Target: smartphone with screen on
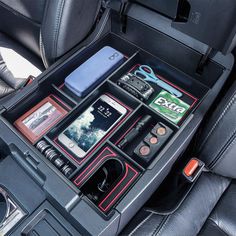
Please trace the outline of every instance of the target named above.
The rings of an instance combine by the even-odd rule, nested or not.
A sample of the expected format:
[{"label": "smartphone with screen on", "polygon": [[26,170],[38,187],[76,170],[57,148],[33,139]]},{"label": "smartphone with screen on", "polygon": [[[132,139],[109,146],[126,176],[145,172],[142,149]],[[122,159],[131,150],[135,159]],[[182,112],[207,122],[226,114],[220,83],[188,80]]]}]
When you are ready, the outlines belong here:
[{"label": "smartphone with screen on", "polygon": [[72,123],[58,136],[58,140],[63,146],[77,157],[81,159],[85,157],[92,149],[95,145],[99,143],[111,130],[127,113],[127,109],[119,103],[107,95],[102,95],[89,107]]}]

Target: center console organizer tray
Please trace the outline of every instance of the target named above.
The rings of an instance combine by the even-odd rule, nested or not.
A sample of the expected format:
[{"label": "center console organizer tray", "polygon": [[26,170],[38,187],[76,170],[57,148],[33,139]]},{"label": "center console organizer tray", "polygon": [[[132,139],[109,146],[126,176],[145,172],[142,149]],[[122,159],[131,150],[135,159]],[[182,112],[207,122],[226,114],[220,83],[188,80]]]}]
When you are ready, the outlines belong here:
[{"label": "center console organizer tray", "polygon": [[[62,177],[66,177],[66,181],[73,179],[90,161],[93,158],[95,149],[99,149],[105,143],[115,150],[118,151],[127,162],[140,167],[140,169],[147,168],[154,159],[157,159],[164,146],[175,133],[184,120],[177,125],[171,122],[148,106],[154,95],[150,97],[147,101],[141,101],[120,87],[117,82],[120,78],[140,65],[147,65],[151,67],[155,73],[162,77],[162,79],[184,93],[185,102],[194,103],[188,113],[195,111],[194,110],[208,92],[208,88],[201,83],[173,67],[169,65],[153,55],[141,49],[137,46],[115,34],[109,33],[82,51],[73,55],[51,71],[42,78],[34,90],[30,90],[20,101],[17,101],[2,114],[9,126],[22,138],[24,137],[13,125],[16,120],[35,106],[48,96],[54,96],[60,99],[60,103],[66,108],[68,112],[63,119],[53,126],[37,141],[33,142],[35,149],[40,141],[45,141],[51,150],[46,153],[40,150],[42,159]],[[107,93],[115,97],[130,108],[130,113],[125,117],[124,124],[120,124],[110,133],[89,153],[82,160],[78,161],[57,142],[58,135],[86,109],[95,100],[100,96]],[[64,79],[74,70],[102,48],[105,46],[110,46],[124,54],[127,59],[114,72],[108,75],[106,79],[84,98],[80,98],[64,87]],[[157,124],[170,129],[169,136],[161,141],[159,150],[155,148],[150,159],[145,161],[133,153],[134,147],[137,147],[144,139],[152,130]],[[153,119],[151,126],[140,135],[135,141],[122,150],[118,148],[118,141],[123,134],[127,132],[127,127],[132,127],[137,123],[140,116],[148,113]],[[154,85],[156,93],[161,92]],[[86,187],[81,187],[84,192],[87,193]],[[119,169],[119,164],[114,164]],[[75,184],[71,184],[74,189]],[[155,137],[160,139],[162,137]]]},{"label": "center console organizer tray", "polygon": [[[152,161],[157,158],[163,147],[179,127],[167,120],[148,106],[149,102],[153,99],[154,95],[150,97],[147,101],[142,102],[120,87],[117,82],[120,78],[140,65],[148,65],[164,80],[183,92],[185,101],[193,104],[189,112],[192,112],[197,105],[203,98],[206,94],[208,90],[204,85],[172,67],[151,54],[146,52],[129,42],[114,34],[108,34],[99,40],[80,53],[79,56],[73,56],[54,71],[40,81],[38,87],[9,109],[2,115],[12,126],[16,120],[35,106],[48,96],[57,98],[62,105],[68,112],[62,120],[48,129],[41,139],[35,140],[34,145],[36,148],[39,141],[45,141],[50,148],[47,153],[40,151],[43,157],[46,161],[51,163],[51,167],[57,172],[65,176],[67,180],[73,178],[74,174],[83,168],[93,155],[94,150],[87,154],[86,157],[79,161],[62,147],[58,142],[57,137],[73,120],[96,99],[101,95],[105,93],[110,94],[127,105],[134,112],[130,119],[127,116],[124,121],[125,126],[121,125],[113,132],[108,134],[94,149],[98,148],[109,139],[110,144],[119,149],[117,141],[121,138],[121,135],[127,132],[126,126],[132,128],[138,121],[140,115],[147,114],[153,116],[152,128],[159,123],[170,128],[171,132],[167,139],[163,139],[162,144],[158,141],[158,148],[155,147],[150,158],[141,158],[132,151],[138,146],[151,131],[150,127],[132,143],[128,145],[124,150],[120,150],[126,158],[132,162],[145,168],[147,168]],[[71,72],[105,46],[110,46],[124,54],[127,59],[94,90],[84,98],[80,98],[64,87],[64,80]],[[153,86],[157,93],[161,90]],[[16,133],[22,137],[21,133],[15,129]],[[181,125],[182,122],[177,125]]]}]

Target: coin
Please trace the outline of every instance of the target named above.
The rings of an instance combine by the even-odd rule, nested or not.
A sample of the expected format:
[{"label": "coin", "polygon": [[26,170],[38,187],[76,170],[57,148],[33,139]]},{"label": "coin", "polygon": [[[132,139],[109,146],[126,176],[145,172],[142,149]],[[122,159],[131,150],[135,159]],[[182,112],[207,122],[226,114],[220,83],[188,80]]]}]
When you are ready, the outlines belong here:
[{"label": "coin", "polygon": [[156,131],[158,135],[162,136],[166,134],[166,128],[162,127],[159,127]]},{"label": "coin", "polygon": [[139,150],[139,151],[142,156],[146,156],[150,154],[150,148],[147,146],[146,145],[142,146]]},{"label": "coin", "polygon": [[150,138],[149,141],[151,144],[157,144],[158,142],[158,138],[157,138],[153,136],[153,137]]}]

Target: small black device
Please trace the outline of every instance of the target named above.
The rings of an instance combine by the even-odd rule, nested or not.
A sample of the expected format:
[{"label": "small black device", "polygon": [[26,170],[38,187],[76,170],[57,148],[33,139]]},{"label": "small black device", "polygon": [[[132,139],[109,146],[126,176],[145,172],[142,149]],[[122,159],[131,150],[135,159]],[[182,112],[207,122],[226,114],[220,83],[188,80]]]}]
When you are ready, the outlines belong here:
[{"label": "small black device", "polygon": [[126,145],[134,140],[140,133],[141,132],[145,129],[150,122],[151,122],[152,118],[150,115],[145,115],[130,132],[124,137],[118,145],[118,146],[120,149],[124,149]]},{"label": "small black device", "polygon": [[144,101],[148,100],[151,95],[153,94],[154,90],[152,86],[147,82],[141,78],[133,74],[129,73],[128,74],[119,79],[117,82],[118,85],[131,94],[139,99],[139,100]]}]

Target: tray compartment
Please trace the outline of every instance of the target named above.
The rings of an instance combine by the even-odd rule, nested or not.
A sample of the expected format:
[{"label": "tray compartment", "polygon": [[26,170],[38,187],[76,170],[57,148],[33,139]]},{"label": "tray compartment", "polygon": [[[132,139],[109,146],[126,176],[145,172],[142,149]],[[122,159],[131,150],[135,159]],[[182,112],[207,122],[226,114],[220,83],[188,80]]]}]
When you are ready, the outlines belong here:
[{"label": "tray compartment", "polygon": [[73,175],[76,169],[76,166],[58,151],[50,142],[47,138],[43,138],[35,144],[35,146],[38,150],[44,157],[46,160],[52,164],[49,166],[52,166],[60,171],[66,178],[70,179]]},{"label": "tray compartment", "polygon": [[[145,106],[141,106],[120,128],[116,133],[114,133],[110,139],[110,142],[114,145],[119,148],[126,154],[136,162],[145,168],[148,167],[151,162],[156,159],[163,146],[173,135],[178,129],[176,126],[171,124],[166,120],[150,110]],[[150,115],[151,119],[139,134],[136,136],[124,146],[121,148],[120,145],[127,135],[135,128],[145,115]],[[159,135],[155,134],[150,135],[157,138],[157,144],[153,145],[148,142],[144,139],[153,131],[153,128],[159,123],[161,127],[166,128],[167,132],[164,136]],[[150,155],[144,156],[138,156],[134,151],[138,149],[136,148],[144,141],[151,151]]]},{"label": "tray compartment", "polygon": [[[94,44],[84,50],[80,56],[76,57],[71,60],[70,61],[69,65],[64,66],[54,73],[50,78],[57,87],[69,96],[73,98],[75,101],[80,102],[81,98],[76,95],[72,92],[64,85],[64,81],[67,76],[97,52],[105,46],[110,46],[115,49],[121,52],[125,57],[125,61],[115,70],[110,73],[111,74],[113,73],[121,67],[129,57],[131,57],[137,50],[137,48],[133,45],[119,37],[113,34],[108,34]],[[109,75],[106,76],[109,77]],[[104,81],[106,80],[105,78]]]},{"label": "tray compartment", "polygon": [[[190,113],[191,113],[196,109],[198,105],[204,98],[207,94],[209,90],[206,86],[191,78],[185,74],[166,64],[159,59],[148,53],[140,51],[132,57],[117,73],[109,78],[110,81],[116,84],[118,83],[119,79],[128,74],[135,74],[135,72],[140,70],[140,65],[146,65],[152,69],[155,76],[178,91],[182,94],[178,101],[173,96],[171,99],[175,104],[179,104],[184,107],[187,111],[182,118],[177,120],[171,120],[181,126],[184,121]],[[153,94],[148,99],[141,102],[142,104],[144,103],[148,105],[155,101],[160,93],[166,91],[165,89],[152,82],[148,82],[154,90]],[[125,91],[128,95],[135,97],[129,91]],[[168,94],[166,95],[170,100],[170,94],[167,90]],[[154,110],[153,111],[158,113],[158,109],[157,111],[151,107],[149,108]],[[141,78],[142,75],[139,76],[142,80],[144,77]]]},{"label": "tray compartment", "polygon": [[[47,135],[49,139],[53,141],[55,145],[61,149],[61,150],[67,157],[72,159],[77,162],[77,164],[81,165],[86,161],[88,157],[92,155],[94,150],[100,146],[115,130],[119,128],[119,127],[129,116],[132,112],[134,110],[139,106],[139,102],[135,100],[131,97],[124,93],[123,92],[120,88],[116,86],[111,83],[107,82],[98,89],[92,94],[90,95],[88,99],[84,100],[84,102],[79,105],[63,120],[52,130]],[[108,134],[92,149],[84,158],[80,160],[67,150],[59,143],[58,139],[58,135],[65,129],[87,108],[97,99],[103,94],[106,94],[112,98],[118,99],[118,101],[122,103],[126,107],[128,111],[126,115]]]},{"label": "tray compartment", "polygon": [[98,154],[94,156],[93,161],[85,168],[76,175],[73,182],[89,200],[95,204],[103,213],[107,214],[114,206],[136,180],[140,174],[139,170],[124,159],[121,155],[117,153],[109,146],[105,146]]},{"label": "tray compartment", "polygon": [[17,104],[7,111],[3,113],[3,116],[12,124],[21,116],[27,112],[32,108],[35,106],[45,98],[49,96],[55,101],[62,107],[66,110],[69,111],[74,108],[77,105],[74,103],[62,94],[52,86],[48,86],[41,88],[41,86],[34,91],[34,92],[30,94],[20,101]]},{"label": "tray compartment", "polygon": [[[195,99],[201,100],[207,93],[209,89],[205,86],[197,81],[196,81],[189,76],[177,70],[173,67],[165,63],[158,58],[144,51],[140,50],[137,54],[135,54],[133,58],[122,67],[115,75],[110,77],[110,80],[116,84],[119,79],[126,74],[130,72],[134,72],[141,65],[147,65],[151,67],[156,76],[157,76],[162,80],[166,82],[175,88],[183,93],[187,98],[187,100],[193,98],[191,99],[197,100]],[[149,84],[154,87],[155,91],[154,95],[146,102],[148,103],[162,88],[152,83]]]}]

